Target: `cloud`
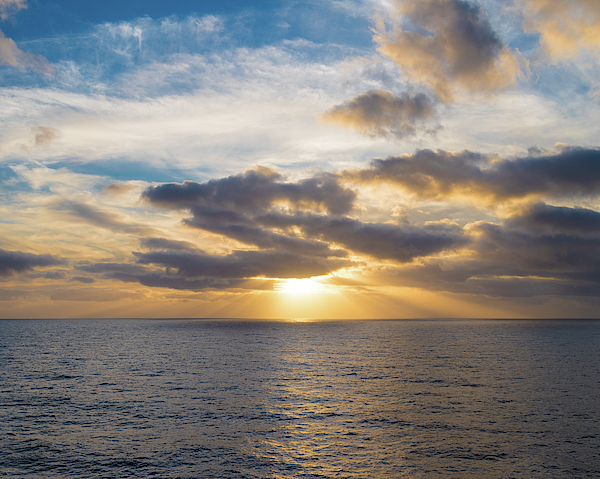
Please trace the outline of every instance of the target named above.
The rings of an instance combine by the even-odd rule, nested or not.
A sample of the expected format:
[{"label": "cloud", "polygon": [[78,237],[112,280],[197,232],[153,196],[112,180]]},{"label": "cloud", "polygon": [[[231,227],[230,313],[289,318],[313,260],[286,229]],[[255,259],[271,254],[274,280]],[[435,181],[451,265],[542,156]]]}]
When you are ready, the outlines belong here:
[{"label": "cloud", "polygon": [[[154,269],[147,265],[152,265],[153,256],[146,258],[145,265],[133,263],[82,263],[75,266],[76,270],[84,271],[88,273],[100,275],[104,278],[127,282],[132,282],[151,287],[160,287],[183,290],[228,289],[241,284],[243,280],[203,277],[199,277],[195,274],[185,275],[186,271],[173,271],[173,267],[177,268],[178,258],[168,258],[174,256],[185,254],[180,251],[162,253],[167,257],[154,258],[159,262],[163,260],[167,265],[164,271]],[[197,261],[193,264],[197,267],[201,263],[195,254],[191,254]],[[135,259],[144,261],[144,257],[138,253]]]},{"label": "cloud", "polygon": [[39,127],[32,127],[31,130],[34,135],[34,143],[36,147],[45,147],[49,146],[52,140],[59,138],[61,134],[60,130],[50,127],[37,126]]},{"label": "cloud", "polygon": [[144,191],[142,197],[157,206],[181,209],[210,205],[219,209],[226,208],[246,212],[263,210],[278,202],[291,205],[296,208],[323,208],[334,214],[342,214],[348,212],[352,207],[357,193],[340,185],[334,174],[322,173],[295,183],[280,181],[284,178],[276,171],[263,167],[258,167],[242,174],[200,184],[189,180],[181,184],[172,183],[151,187]]},{"label": "cloud", "polygon": [[395,2],[398,12],[406,22],[410,22],[411,27],[397,26],[391,31],[386,31],[384,24],[379,25],[374,38],[379,45],[378,51],[391,58],[401,69],[404,76],[409,80],[429,87],[445,102],[451,101],[457,89],[469,92],[492,92],[515,84],[520,72],[519,60],[502,42],[492,28],[483,10],[478,5],[460,0],[403,0]]},{"label": "cloud", "polygon": [[[343,268],[357,268],[389,285],[415,287],[427,290],[505,298],[564,296],[594,297],[600,294],[600,213],[590,209],[548,205],[544,203],[530,205],[502,222],[479,221],[462,226],[450,221],[433,221],[418,226],[408,218],[400,224],[364,222],[347,214],[332,215],[327,209],[306,209],[305,195],[296,195],[299,206],[285,197],[285,207],[280,207],[282,195],[256,189],[256,201],[242,200],[249,192],[217,187],[228,185],[231,178],[247,180],[246,174],[205,183],[160,185],[146,189],[144,197],[152,205],[187,211],[193,216],[184,220],[187,225],[216,233],[261,248],[255,251],[235,250],[225,255],[207,254],[188,242],[149,237],[140,241],[153,252],[134,253],[130,263],[96,263],[78,265],[77,269],[106,278],[149,286],[192,291],[269,288],[276,278],[309,277],[333,273]],[[498,198],[509,198],[542,191],[555,195],[599,191],[592,166],[597,163],[597,150],[569,148],[552,155],[503,160],[469,152],[458,154],[424,151],[402,158],[411,167],[405,171],[403,162],[373,163],[370,168],[354,171],[352,179],[368,172],[366,181],[402,180],[425,191],[437,188],[435,195],[449,196],[458,185],[474,194],[481,188],[491,188]],[[265,184],[282,183],[281,176],[272,170],[260,173],[270,179]],[[419,184],[411,176],[425,173],[435,176]],[[387,265],[374,265],[368,258],[385,261]],[[347,171],[337,177],[331,176],[339,185]],[[304,184],[313,177],[291,183],[295,185]],[[516,182],[516,174],[529,175]],[[521,183],[530,185],[528,190],[522,190]]]},{"label": "cloud", "polygon": [[51,255],[39,255],[14,251],[8,251],[0,248],[0,277],[7,277],[24,272],[29,271],[37,267],[44,267],[62,265],[66,263],[66,261]]},{"label": "cloud", "polygon": [[459,195],[494,201],[544,196],[552,197],[561,196],[597,196],[600,191],[600,149],[592,148],[564,148],[561,152],[544,156],[530,156],[522,158],[500,160],[493,156],[466,151],[458,153],[442,151],[421,150],[412,155],[373,160],[368,168],[343,172],[344,176],[359,182],[372,183],[382,182],[397,185],[421,198],[442,200]]},{"label": "cloud", "polygon": [[140,293],[134,292],[120,291],[113,288],[108,289],[92,288],[71,288],[67,289],[56,289],[51,291],[48,298],[53,301],[72,301],[95,302],[110,302],[122,299],[145,299]]},{"label": "cloud", "polygon": [[116,273],[130,275],[143,275],[149,272],[146,267],[134,264],[100,262],[96,263],[82,262],[75,266],[75,270],[83,271],[89,273],[105,275],[109,277]]},{"label": "cloud", "polygon": [[527,31],[540,33],[542,45],[551,58],[558,59],[566,59],[574,57],[580,54],[580,50],[584,48],[590,49],[600,55],[600,3],[596,0],[520,0],[524,7],[525,20],[524,25]]},{"label": "cloud", "polygon": [[[365,223],[348,217],[332,218],[324,216],[305,214],[281,214],[272,212],[264,216],[245,218],[247,222],[257,226],[245,226],[233,221],[222,221],[218,224],[200,221],[195,210],[191,210],[196,214],[186,224],[224,235],[242,242],[265,248],[272,248],[304,255],[345,257],[348,253],[342,249],[332,249],[332,246],[346,248],[357,254],[365,254],[378,259],[389,259],[401,262],[406,262],[418,257],[458,248],[468,242],[458,227],[444,225],[431,225],[423,227],[405,225],[401,227],[394,225],[371,223]],[[272,231],[284,231],[282,235]]]},{"label": "cloud", "polygon": [[[0,64],[3,64],[19,68],[28,68],[41,73],[48,74],[53,73],[53,68],[43,56],[24,52],[18,48],[15,42],[11,39],[6,37],[2,31],[0,31]],[[6,20],[12,17],[19,11],[27,8],[27,4],[26,0],[0,0],[0,19]]]},{"label": "cloud", "polygon": [[211,278],[191,279],[180,277],[171,277],[161,273],[157,272],[143,275],[131,275],[123,273],[114,273],[111,278],[126,282],[132,282],[141,284],[148,287],[169,288],[169,289],[193,291],[216,290],[229,290],[243,287],[246,282],[245,280],[225,280],[219,281]]},{"label": "cloud", "polygon": [[118,183],[114,183],[106,186],[102,189],[102,192],[107,194],[114,195],[119,195],[124,194],[130,191],[135,188],[133,185],[127,185]]},{"label": "cloud", "polygon": [[16,44],[12,39],[6,37],[2,31],[0,31],[0,63],[18,68],[25,68],[33,70],[37,72],[49,75],[53,73],[54,69],[43,56],[25,52],[19,49]]},{"label": "cloud", "polygon": [[69,200],[65,200],[54,206],[54,209],[61,211],[66,211],[71,215],[88,224],[101,228],[123,233],[148,235],[154,232],[153,228],[146,226],[133,224],[121,215],[102,210],[81,202]]},{"label": "cloud", "polygon": [[[401,262],[411,261],[415,258],[458,248],[469,242],[460,228],[454,225],[437,224],[422,226],[367,223],[333,212],[349,212],[356,193],[342,186],[338,178],[332,174],[325,176],[321,173],[294,183],[281,183],[279,174],[273,171],[252,170],[242,175],[202,183],[167,184],[148,188],[142,196],[155,206],[189,210],[193,216],[183,221],[189,226],[220,234],[244,243],[268,250],[279,251],[305,258],[319,257],[326,258],[347,256],[346,248],[356,253],[380,259],[389,259]],[[306,209],[307,206],[317,207],[326,206],[326,212],[316,210]],[[331,197],[323,197],[328,191]],[[285,208],[280,207],[283,199]]]},{"label": "cloud", "polygon": [[503,226],[487,222],[482,222],[477,224],[472,228],[472,232],[477,238],[472,249],[477,252],[480,258],[504,264],[513,264],[530,271],[535,271],[537,276],[545,276],[541,271],[552,271],[591,272],[600,270],[600,237],[583,235],[575,233],[537,231],[528,225],[524,227],[514,227],[509,223]]},{"label": "cloud", "polygon": [[[215,210],[204,208],[192,208],[193,218],[185,219],[184,223],[189,226],[225,236],[243,243],[257,246],[264,249],[275,249],[295,254],[326,257],[331,256],[346,256],[347,252],[339,250],[333,250],[326,244],[322,242],[299,237],[292,231],[287,231],[282,234],[257,226],[261,220],[251,216],[241,215],[225,210]],[[292,224],[286,222],[284,227],[289,228]]]},{"label": "cloud", "polygon": [[191,252],[200,250],[196,245],[186,241],[171,240],[163,238],[145,238],[140,240],[141,244],[145,247],[149,249],[159,249],[175,251],[186,251]]},{"label": "cloud", "polygon": [[427,262],[426,264],[411,265],[402,269],[381,271],[378,275],[379,280],[391,285],[422,288],[426,290],[498,298],[527,298],[556,296],[567,297],[571,296],[588,297],[600,297],[600,285],[596,282],[574,280],[563,274],[559,279],[552,277],[536,277],[526,273],[519,275],[517,270],[507,271],[507,275],[495,274],[495,270],[486,268],[484,264],[452,263]]},{"label": "cloud", "polygon": [[575,296],[600,296],[600,213],[584,208],[555,207],[540,203],[519,214],[507,219],[501,224],[482,221],[473,224],[466,230],[472,241],[463,255],[443,260],[425,258],[422,262],[392,271],[382,272],[383,276],[389,275],[396,284],[440,291],[496,297]]},{"label": "cloud", "polygon": [[78,276],[75,276],[71,278],[71,281],[82,282],[80,283],[90,284],[95,282],[94,278]]},{"label": "cloud", "polygon": [[[240,288],[249,289],[272,289],[272,282],[268,278],[290,278],[320,276],[350,265],[349,261],[338,259],[307,257],[274,251],[236,251],[227,255],[211,255],[198,251],[160,251],[148,253],[134,253],[135,263],[91,263],[77,265],[76,269],[95,274],[100,274],[105,278],[128,282],[135,282],[146,286],[195,291],[208,290],[219,290]],[[266,278],[257,282],[255,278]],[[155,265],[164,268],[156,270]]]},{"label": "cloud", "polygon": [[64,279],[66,276],[64,272],[60,271],[51,271],[44,274],[43,277],[47,279]]},{"label": "cloud", "polygon": [[508,222],[511,226],[534,228],[556,232],[589,233],[600,233],[600,213],[593,210],[582,208],[574,208],[550,206],[544,203],[538,203],[532,207],[524,214],[512,217]]},{"label": "cloud", "polygon": [[216,279],[242,279],[258,277],[283,278],[298,278],[325,275],[344,266],[350,265],[348,261],[337,259],[309,258],[274,251],[237,251],[224,256],[175,252],[136,253],[137,262],[141,264],[158,264],[173,272],[175,276],[190,278],[206,277]]},{"label": "cloud", "polygon": [[435,101],[423,93],[418,93],[412,96],[404,91],[399,97],[388,91],[372,90],[355,97],[326,111],[321,117],[324,122],[336,124],[345,128],[353,129],[368,136],[400,139],[406,136],[414,135],[418,126],[435,115]]},{"label": "cloud", "polygon": [[22,300],[26,299],[29,293],[27,291],[17,290],[12,290],[0,289],[0,301],[7,301]]},{"label": "cloud", "polygon": [[22,9],[27,9],[27,4],[26,0],[0,0],[0,19],[6,20],[12,16],[17,12]]},{"label": "cloud", "polygon": [[344,247],[358,254],[364,254],[377,259],[392,260],[403,263],[409,262],[418,257],[430,255],[458,248],[468,244],[469,240],[463,233],[461,228],[455,225],[433,224],[424,226],[410,225],[399,226],[390,224],[364,223],[358,220],[350,218],[329,218],[321,216],[297,216],[272,214],[258,220],[272,226],[281,227],[294,225],[302,229],[308,237],[318,239]]}]

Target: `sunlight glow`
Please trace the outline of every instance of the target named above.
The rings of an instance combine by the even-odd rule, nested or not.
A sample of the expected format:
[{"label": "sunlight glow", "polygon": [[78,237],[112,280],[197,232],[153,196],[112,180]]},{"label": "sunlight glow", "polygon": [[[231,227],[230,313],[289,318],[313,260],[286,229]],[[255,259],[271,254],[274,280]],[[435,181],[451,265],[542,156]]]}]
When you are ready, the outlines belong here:
[{"label": "sunlight glow", "polygon": [[311,278],[294,278],[283,280],[279,285],[278,290],[283,293],[298,295],[319,293],[324,292],[325,289],[322,283]]}]

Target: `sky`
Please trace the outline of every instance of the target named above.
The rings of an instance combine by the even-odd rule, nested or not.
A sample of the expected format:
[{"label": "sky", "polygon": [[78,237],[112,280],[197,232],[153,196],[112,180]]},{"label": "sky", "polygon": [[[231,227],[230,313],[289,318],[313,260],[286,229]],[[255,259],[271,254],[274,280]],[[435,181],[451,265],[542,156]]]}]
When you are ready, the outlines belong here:
[{"label": "sky", "polygon": [[172,1],[0,0],[0,318],[119,318],[142,317],[303,319],[366,318],[487,318],[597,317],[600,305],[600,3],[596,0],[354,0]]}]

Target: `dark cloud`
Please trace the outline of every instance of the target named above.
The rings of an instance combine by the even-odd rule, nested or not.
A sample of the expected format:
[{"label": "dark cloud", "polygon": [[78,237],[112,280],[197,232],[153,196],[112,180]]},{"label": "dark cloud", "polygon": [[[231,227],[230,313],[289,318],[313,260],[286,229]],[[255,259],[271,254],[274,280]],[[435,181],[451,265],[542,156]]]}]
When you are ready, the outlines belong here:
[{"label": "dark cloud", "polygon": [[24,272],[29,271],[37,267],[44,267],[62,265],[66,263],[66,261],[51,255],[39,255],[6,250],[0,249],[0,277],[7,277]]},{"label": "dark cloud", "polygon": [[95,282],[95,279],[90,277],[75,276],[71,278],[71,281],[82,282],[80,283],[90,284]]},{"label": "dark cloud", "polygon": [[[84,270],[101,272],[108,277],[153,286],[194,290],[241,288],[248,280],[317,276],[359,264],[351,254],[389,261],[389,283],[432,290],[500,297],[569,296],[596,296],[600,282],[600,213],[587,209],[535,204],[501,223],[482,221],[464,227],[445,221],[414,224],[407,220],[400,223],[368,223],[344,214],[331,214],[328,208],[307,209],[307,195],[286,196],[282,207],[280,188],[277,194],[256,190],[257,200],[250,199],[252,191],[234,191],[220,187],[231,179],[255,183],[259,180],[266,184],[281,183],[280,176],[270,170],[249,181],[247,174],[206,183],[171,184],[148,189],[144,196],[151,204],[190,211],[184,224],[222,235],[257,248],[261,251],[237,251],[221,256],[191,249],[188,244],[159,239],[145,239],[142,243],[161,252],[135,253],[136,265],[114,267],[109,264],[86,266]],[[360,182],[393,182],[426,198],[444,199],[456,194],[498,200],[533,196],[596,194],[600,180],[598,150],[569,148],[555,154],[503,160],[472,152],[452,153],[423,150],[411,155],[373,161],[368,168],[328,176],[340,191],[351,191],[341,185],[342,179]],[[311,178],[294,184],[310,185]],[[311,195],[313,205],[319,203]]]},{"label": "dark cloud", "polygon": [[384,224],[370,224],[348,219],[330,221],[321,228],[309,229],[312,233],[320,235],[353,251],[371,256],[375,258],[394,260],[398,262],[409,262],[418,257],[427,256],[455,249],[466,245],[469,240],[458,226],[435,225],[421,226],[399,226]]},{"label": "dark cloud", "polygon": [[329,243],[333,243],[357,253],[365,254],[378,259],[387,259],[402,262],[408,262],[416,258],[458,248],[468,244],[469,239],[457,225],[435,224],[422,226],[410,225],[399,226],[390,224],[364,223],[352,218],[329,218],[320,216],[308,215],[293,216],[272,214],[256,220],[268,226],[284,227],[293,225],[302,229],[307,236],[317,238]]},{"label": "dark cloud", "polygon": [[561,275],[560,279],[552,276],[536,277],[527,274],[517,275],[518,271],[511,270],[507,268],[506,272],[513,275],[503,276],[485,268],[483,264],[476,266],[461,263],[455,264],[448,262],[447,264],[429,263],[422,265],[413,265],[397,270],[381,272],[379,279],[387,283],[401,286],[421,288],[432,291],[440,291],[461,294],[478,295],[499,298],[527,298],[549,296],[569,296],[600,297],[600,282],[573,278],[567,279],[567,275]]},{"label": "dark cloud", "polygon": [[350,264],[350,262],[339,259],[308,258],[295,255],[270,251],[237,251],[225,256],[173,252],[135,253],[138,264],[150,264],[163,266],[168,271],[180,277],[191,278],[206,277],[214,279],[243,279],[257,277],[286,278],[324,275]]},{"label": "dark cloud", "polygon": [[103,263],[78,265],[77,269],[110,278],[152,286],[191,290],[242,288],[261,288],[272,287],[272,282],[256,282],[255,278],[292,278],[324,275],[354,263],[345,259],[346,251],[332,248],[325,242],[307,237],[292,223],[266,226],[260,219],[275,212],[289,211],[283,216],[305,218],[308,210],[325,211],[338,218],[340,212],[350,210],[356,193],[341,186],[336,176],[320,173],[310,178],[293,183],[282,182],[280,175],[271,170],[260,168],[237,176],[201,183],[166,184],[145,190],[143,197],[152,204],[173,209],[188,209],[193,216],[183,221],[189,226],[220,234],[244,243],[260,247],[260,251],[235,251],[226,255],[213,255],[205,253],[190,243],[159,238],[146,238],[141,240],[142,245],[154,251],[147,253],[134,253],[136,264]]},{"label": "dark cloud", "polygon": [[600,236],[592,236],[561,232],[553,233],[538,231],[534,228],[525,229],[482,222],[473,228],[472,233],[478,235],[473,247],[480,257],[491,261],[517,265],[529,271],[535,271],[537,275],[541,275],[541,271],[600,271]]},{"label": "dark cloud", "polygon": [[384,182],[396,184],[423,198],[442,199],[455,195],[464,195],[496,201],[531,196],[574,196],[581,195],[596,196],[600,191],[600,150],[593,148],[567,148],[558,153],[551,155],[500,160],[494,157],[467,151],[456,153],[441,151],[421,150],[412,155],[373,160],[367,169],[343,172],[345,177],[362,182]]},{"label": "dark cloud", "polygon": [[83,271],[88,273],[103,274],[109,276],[115,273],[134,275],[142,275],[148,273],[148,270],[144,267],[136,264],[118,263],[109,263],[101,262],[99,263],[81,263],[75,266],[75,270]]},{"label": "dark cloud", "polygon": [[148,287],[156,287],[192,291],[215,290],[227,290],[231,289],[242,288],[245,282],[244,280],[216,280],[212,278],[189,279],[184,277],[170,276],[160,272],[154,272],[141,275],[132,275],[125,273],[114,273],[111,278],[126,282],[138,283]]},{"label": "dark cloud", "polygon": [[51,272],[47,272],[43,277],[47,279],[64,279],[66,276],[64,272],[60,271],[49,271]]},{"label": "dark cloud", "polygon": [[327,256],[346,256],[345,251],[333,250],[325,243],[308,239],[300,238],[288,230],[294,224],[288,222],[279,226],[288,229],[285,235],[255,225],[260,223],[260,219],[247,215],[242,215],[226,210],[216,210],[206,206],[192,208],[193,218],[186,219],[185,223],[190,226],[226,236],[246,244],[254,245],[266,249],[276,249],[302,255]]},{"label": "dark cloud", "polygon": [[217,209],[247,212],[254,212],[267,209],[278,203],[287,204],[303,208],[323,208],[333,214],[343,214],[351,209],[356,196],[355,192],[341,186],[336,176],[329,173],[322,173],[295,183],[283,182],[281,174],[269,169],[260,167],[235,176],[201,183],[187,181],[181,184],[171,183],[149,188],[143,193],[142,197],[155,205],[176,209],[180,209],[209,205]]},{"label": "dark cloud", "polygon": [[372,137],[394,138],[398,139],[415,134],[418,126],[435,116],[435,101],[421,92],[411,96],[408,92],[403,92],[399,97],[388,91],[370,90],[330,109],[320,117],[325,123],[332,123],[347,129],[352,129]]},{"label": "dark cloud", "polygon": [[94,226],[116,232],[131,234],[137,234],[148,235],[154,233],[154,229],[143,225],[133,224],[121,216],[116,214],[98,209],[87,204],[75,201],[63,201],[54,207],[57,211],[66,211],[79,220]]},{"label": "dark cloud", "polygon": [[48,271],[44,273],[28,273],[27,278],[33,279],[37,279],[41,278],[54,280],[65,279],[67,276],[64,271],[58,271],[54,270],[52,271]]},{"label": "dark cloud", "polygon": [[600,213],[589,209],[581,208],[572,208],[551,206],[543,203],[538,203],[525,213],[521,215],[511,218],[508,222],[509,225],[517,227],[547,229],[553,231],[573,232],[580,233],[600,233]]},{"label": "dark cloud", "polygon": [[163,238],[144,238],[140,240],[141,245],[149,249],[160,249],[176,251],[197,251],[200,249],[195,245],[186,241],[171,240]]},{"label": "dark cloud", "polygon": [[135,282],[152,287],[163,287],[182,290],[218,290],[235,288],[252,289],[272,289],[272,281],[256,280],[256,278],[291,278],[323,275],[352,264],[348,261],[336,258],[323,258],[307,257],[274,251],[236,251],[227,255],[210,255],[199,252],[179,251],[158,251],[147,253],[134,253],[136,264],[126,263],[90,263],[77,265],[75,269],[94,274],[99,274],[108,279],[115,279],[126,282]]},{"label": "dark cloud", "polygon": [[[323,261],[315,258],[345,257],[347,253],[343,248],[380,259],[388,259],[404,262],[410,261],[414,258],[457,248],[466,244],[468,240],[458,226],[432,225],[422,227],[406,225],[369,224],[337,214],[332,216],[319,214],[301,209],[306,205],[325,204],[329,212],[346,211],[351,207],[356,193],[340,185],[338,176],[321,174],[292,184],[283,184],[276,181],[282,177],[271,170],[265,172],[253,170],[242,175],[201,184],[189,182],[181,184],[170,184],[149,188],[143,195],[151,203],[176,209],[186,208],[194,215],[184,221],[187,225],[226,236],[246,244],[303,258],[301,262]],[[284,197],[287,209],[279,209],[279,202]],[[332,194],[332,198],[323,197],[328,192]],[[263,189],[256,188],[257,184],[263,185]]]},{"label": "dark cloud", "polygon": [[138,283],[148,287],[156,287],[190,291],[210,291],[233,290],[249,290],[266,291],[274,289],[274,281],[268,280],[236,279],[225,279],[203,278],[193,279],[168,275],[161,272],[155,272],[142,275],[129,275],[125,273],[115,273],[113,278],[124,282],[129,282]]},{"label": "dark cloud", "polygon": [[445,260],[424,259],[421,263],[386,273],[397,284],[441,291],[502,297],[562,296],[600,296],[600,229],[598,221],[600,213],[580,208],[554,207],[539,203],[524,213],[508,219],[502,224],[482,222],[473,225],[468,231],[473,241],[465,255]]},{"label": "dark cloud", "polygon": [[[520,71],[518,60],[501,41],[492,28],[482,8],[476,4],[460,0],[403,0],[396,2],[398,11],[405,22],[402,26],[396,26],[390,31],[386,31],[384,26],[380,25],[374,39],[379,43],[379,51],[393,60],[401,69],[406,78],[417,83],[425,85],[434,91],[445,101],[451,101],[457,88],[469,91],[482,91],[487,92],[504,88],[515,83]],[[413,26],[408,27],[406,20]]]}]

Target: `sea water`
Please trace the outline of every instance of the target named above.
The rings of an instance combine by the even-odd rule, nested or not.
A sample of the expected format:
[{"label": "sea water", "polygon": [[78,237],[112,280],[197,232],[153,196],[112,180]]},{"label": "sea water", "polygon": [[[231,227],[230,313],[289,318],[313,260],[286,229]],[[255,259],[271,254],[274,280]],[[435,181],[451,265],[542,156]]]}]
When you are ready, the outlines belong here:
[{"label": "sea water", "polygon": [[0,475],[5,477],[64,478],[200,478],[204,477],[267,478],[567,478],[600,477],[600,321],[342,321],[282,322],[219,320],[0,320]]}]

